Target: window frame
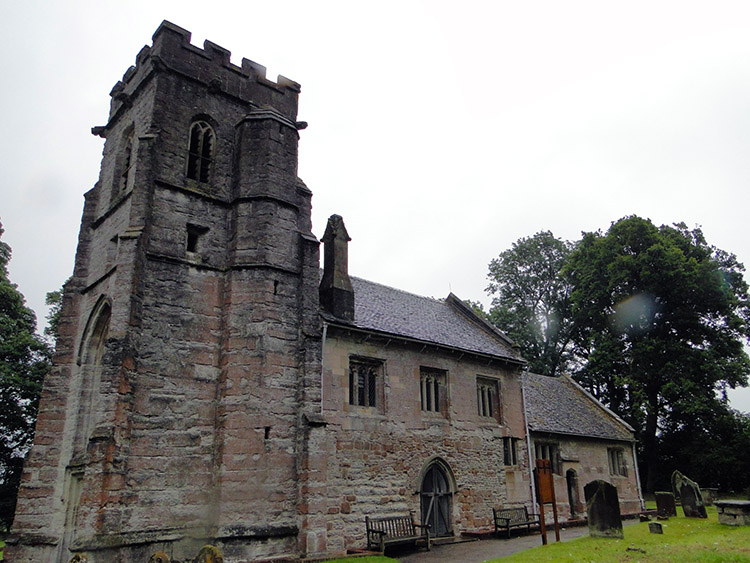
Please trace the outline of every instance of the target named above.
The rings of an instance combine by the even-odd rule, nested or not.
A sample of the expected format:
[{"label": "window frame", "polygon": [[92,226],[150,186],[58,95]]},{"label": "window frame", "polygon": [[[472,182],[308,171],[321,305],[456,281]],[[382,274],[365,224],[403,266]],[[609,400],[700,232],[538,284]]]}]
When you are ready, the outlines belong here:
[{"label": "window frame", "polygon": [[501,421],[500,395],[500,383],[498,380],[478,375],[476,379],[477,401],[477,414],[483,420],[493,419],[496,423]]},{"label": "window frame", "polygon": [[382,410],[383,395],[381,391],[383,386],[384,361],[375,359],[353,356],[349,358],[348,379],[348,405],[355,407],[376,410]]},{"label": "window frame", "polygon": [[628,473],[626,459],[625,461],[624,449],[620,447],[608,447],[607,450],[609,470],[610,475],[617,476],[627,477]]},{"label": "window frame", "polygon": [[558,475],[562,475],[562,467],[560,446],[557,442],[545,440],[538,441],[534,440],[534,450],[535,460],[544,459],[548,459],[550,462],[552,472]]},{"label": "window frame", "polygon": [[447,371],[435,368],[420,366],[420,376],[419,380],[420,392],[420,409],[422,413],[443,414],[444,416],[447,409]]},{"label": "window frame", "polygon": [[519,438],[511,437],[506,436],[502,438],[503,442],[503,457],[504,465],[510,467],[519,465],[518,460],[518,446]]},{"label": "window frame", "polygon": [[216,145],[217,137],[213,126],[205,119],[198,118],[191,122],[188,133],[188,142],[186,164],[186,175],[187,179],[201,184],[207,184],[211,181],[213,172],[214,156],[216,152]]}]

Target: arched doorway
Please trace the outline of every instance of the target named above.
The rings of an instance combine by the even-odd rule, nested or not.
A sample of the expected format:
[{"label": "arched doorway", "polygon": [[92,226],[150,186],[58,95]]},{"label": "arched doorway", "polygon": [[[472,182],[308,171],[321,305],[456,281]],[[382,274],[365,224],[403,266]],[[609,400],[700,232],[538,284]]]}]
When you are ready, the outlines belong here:
[{"label": "arched doorway", "polygon": [[576,470],[570,469],[566,473],[567,488],[570,510],[570,514],[571,518],[575,517],[579,501],[578,482]]},{"label": "arched doorway", "polygon": [[421,524],[430,526],[430,533],[432,537],[439,537],[452,535],[452,497],[453,493],[447,465],[444,469],[442,462],[436,460],[429,465],[423,476],[420,489],[421,499]]}]

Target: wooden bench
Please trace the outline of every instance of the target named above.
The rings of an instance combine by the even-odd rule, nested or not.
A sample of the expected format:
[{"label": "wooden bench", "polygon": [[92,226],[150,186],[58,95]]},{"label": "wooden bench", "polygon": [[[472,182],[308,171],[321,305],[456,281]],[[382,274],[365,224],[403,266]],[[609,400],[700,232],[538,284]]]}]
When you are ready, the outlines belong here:
[{"label": "wooden bench", "polygon": [[534,514],[529,515],[526,506],[521,507],[497,509],[493,508],[493,516],[495,527],[495,532],[499,533],[501,529],[505,529],[508,538],[510,538],[510,528],[526,526],[529,533],[533,524],[539,524],[538,516]]},{"label": "wooden bench", "polygon": [[412,544],[416,547],[424,545],[430,551],[430,539],[429,526],[420,525],[415,523],[412,514],[405,516],[395,516],[372,518],[366,516],[367,544],[369,550],[376,550],[382,554],[387,546]]}]

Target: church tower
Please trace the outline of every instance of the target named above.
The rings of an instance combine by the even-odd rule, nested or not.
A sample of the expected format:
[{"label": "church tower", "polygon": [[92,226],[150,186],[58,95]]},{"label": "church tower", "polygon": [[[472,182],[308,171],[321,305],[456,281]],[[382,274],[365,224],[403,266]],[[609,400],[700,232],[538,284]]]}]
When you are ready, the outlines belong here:
[{"label": "church tower", "polygon": [[306,533],[316,505],[306,497],[311,438],[319,426],[321,355],[318,285],[320,248],[311,230],[311,193],[297,177],[298,130],[306,125],[296,120],[299,85],[285,78],[267,80],[264,68],[248,60],[233,66],[228,51],[206,40],[203,49],[190,45],[190,32],[164,21],[112,92],[109,121],[92,132],[106,139],[99,181],[86,195],[73,278],[66,287],[55,366],[45,383],[34,445],[27,460],[9,550],[12,561],[66,561],[83,552],[91,563],[143,561],[159,549],[180,560],[193,556],[203,543],[214,543],[234,559],[325,551],[324,539]]}]

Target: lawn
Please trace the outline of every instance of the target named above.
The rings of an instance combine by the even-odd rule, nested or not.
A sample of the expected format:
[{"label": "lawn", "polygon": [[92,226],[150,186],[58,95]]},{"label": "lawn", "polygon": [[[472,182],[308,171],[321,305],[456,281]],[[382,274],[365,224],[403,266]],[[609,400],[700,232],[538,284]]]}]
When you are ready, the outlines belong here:
[{"label": "lawn", "polygon": [[503,563],[572,562],[627,562],[670,563],[676,561],[683,563],[697,562],[708,563],[750,562],[750,527],[733,527],[719,524],[715,507],[707,507],[709,519],[690,519],[679,516],[663,522],[664,535],[650,534],[647,523],[638,523],[624,527],[625,540],[584,537],[560,543],[552,543],[518,553],[512,556],[494,560]]}]

